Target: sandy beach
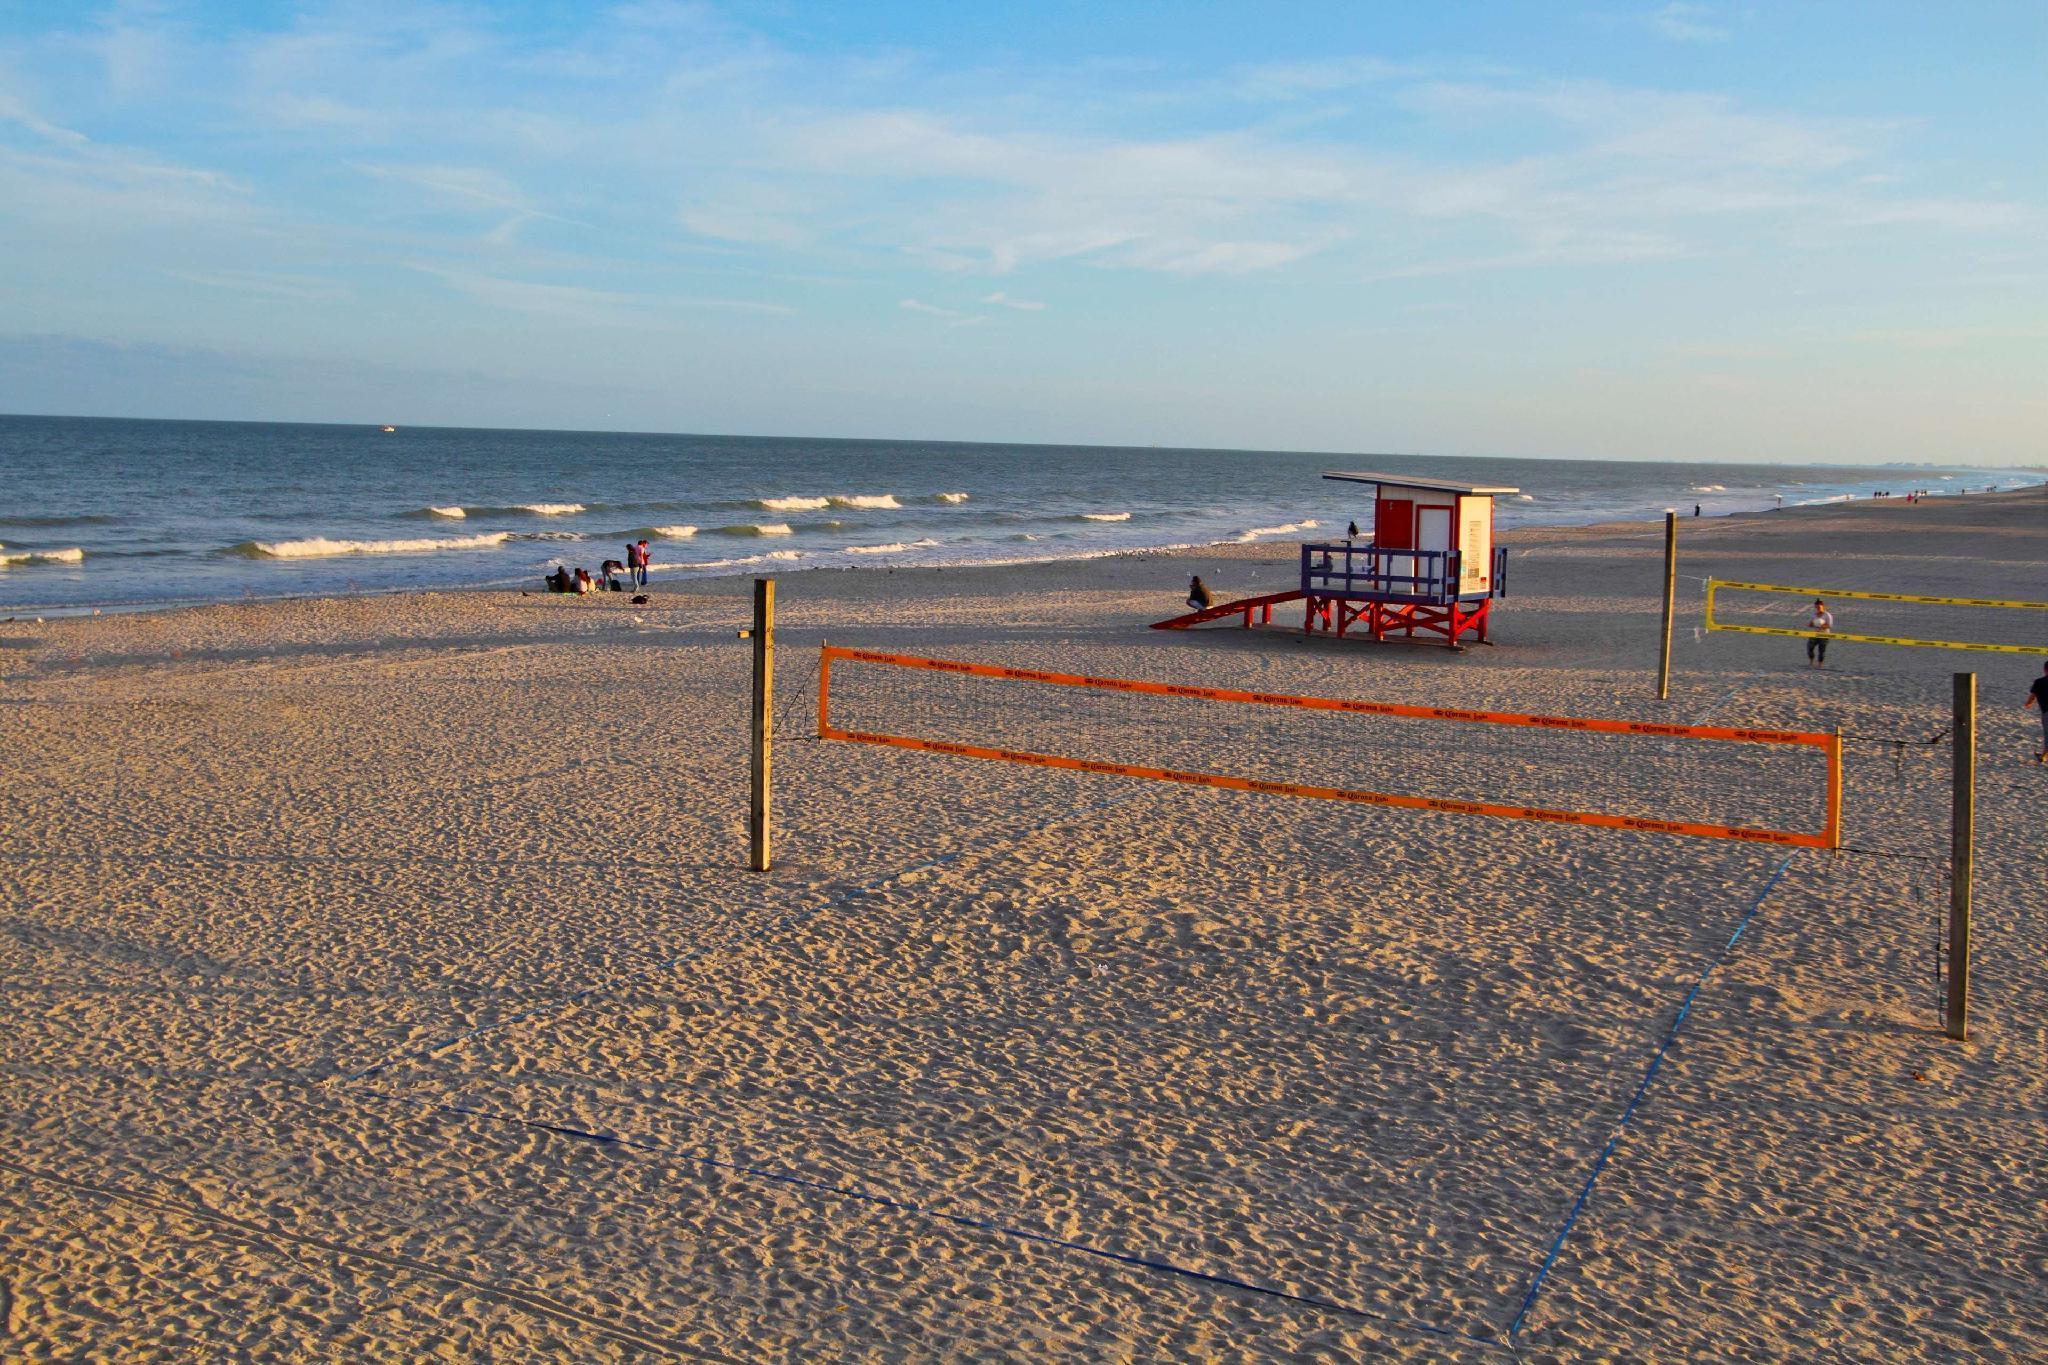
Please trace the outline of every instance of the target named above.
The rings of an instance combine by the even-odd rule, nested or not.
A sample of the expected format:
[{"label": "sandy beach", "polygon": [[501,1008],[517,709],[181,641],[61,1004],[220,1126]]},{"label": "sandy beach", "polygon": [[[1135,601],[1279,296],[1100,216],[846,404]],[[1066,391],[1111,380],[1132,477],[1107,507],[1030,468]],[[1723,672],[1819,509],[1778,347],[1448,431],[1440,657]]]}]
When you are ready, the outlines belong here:
[{"label": "sandy beach", "polygon": [[[1302,640],[1297,606],[1265,630],[1152,631],[1199,572],[1221,597],[1284,590],[1296,572],[1285,542],[982,569],[813,571],[780,580],[776,869],[745,871],[748,580],[658,584],[650,605],[492,591],[306,600],[0,624],[0,979],[9,1000],[0,1178],[0,1355],[10,1359],[1292,1359],[2023,1360],[2048,1356],[2048,855],[2039,720],[2019,704],[2047,656],[1838,644],[1816,672],[1795,639],[1700,632],[1703,579],[2030,600],[2048,599],[2048,491],[1803,508],[1683,522],[1671,700],[1654,696],[1663,528],[1638,524],[1516,532],[1491,648]],[[811,740],[818,644],[833,644],[1111,677],[1475,709],[1847,733],[1841,852],[1298,800]],[[1299,781],[1814,828],[1819,788],[1813,752],[1535,734],[901,677],[870,668],[834,704],[906,734]],[[1946,915],[1950,676],[1980,673],[1972,1038],[1943,1037],[1935,953]]]}]

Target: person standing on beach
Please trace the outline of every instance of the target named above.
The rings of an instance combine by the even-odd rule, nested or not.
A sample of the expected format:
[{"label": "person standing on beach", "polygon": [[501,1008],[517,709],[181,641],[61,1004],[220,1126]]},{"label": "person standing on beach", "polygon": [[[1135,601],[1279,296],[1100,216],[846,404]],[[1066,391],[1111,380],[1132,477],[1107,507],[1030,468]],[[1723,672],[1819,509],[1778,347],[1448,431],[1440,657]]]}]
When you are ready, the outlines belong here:
[{"label": "person standing on beach", "polygon": [[1828,640],[1826,635],[1833,630],[1834,619],[1822,600],[1816,599],[1813,605],[1807,628],[1812,632],[1807,641],[1807,657],[1809,667],[1823,667]]},{"label": "person standing on beach", "polygon": [[629,563],[633,571],[637,585],[642,588],[647,587],[650,553],[648,541],[643,538],[633,545],[629,546]]},{"label": "person standing on beach", "polygon": [[2033,708],[2038,706],[2043,731],[2041,748],[2037,756],[2037,763],[2048,763],[2048,663],[2044,663],[2042,676],[2035,679],[2023,704],[2023,708]]}]

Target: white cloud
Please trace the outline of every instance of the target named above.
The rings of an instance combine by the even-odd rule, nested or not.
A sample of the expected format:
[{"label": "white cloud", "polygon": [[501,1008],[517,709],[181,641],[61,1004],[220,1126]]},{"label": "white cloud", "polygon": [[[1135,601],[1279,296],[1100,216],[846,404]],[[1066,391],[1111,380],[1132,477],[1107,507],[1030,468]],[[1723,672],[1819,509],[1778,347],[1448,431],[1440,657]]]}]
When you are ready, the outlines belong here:
[{"label": "white cloud", "polygon": [[1002,291],[995,291],[983,297],[980,302],[986,305],[995,305],[1023,311],[1044,311],[1048,306],[1043,302],[1014,298]]},{"label": "white cloud", "polygon": [[45,139],[69,146],[82,146],[90,141],[86,135],[50,122],[38,116],[20,99],[0,91],[0,121],[14,122]]},{"label": "white cloud", "polygon": [[914,298],[905,298],[897,304],[900,310],[950,319],[959,319],[968,316],[960,311],[930,304]]},{"label": "white cloud", "polygon": [[1673,0],[1647,15],[1647,23],[1658,34],[1674,41],[1694,43],[1709,43],[1722,41],[1730,36],[1728,29],[1708,21],[1712,13],[1707,6]]}]

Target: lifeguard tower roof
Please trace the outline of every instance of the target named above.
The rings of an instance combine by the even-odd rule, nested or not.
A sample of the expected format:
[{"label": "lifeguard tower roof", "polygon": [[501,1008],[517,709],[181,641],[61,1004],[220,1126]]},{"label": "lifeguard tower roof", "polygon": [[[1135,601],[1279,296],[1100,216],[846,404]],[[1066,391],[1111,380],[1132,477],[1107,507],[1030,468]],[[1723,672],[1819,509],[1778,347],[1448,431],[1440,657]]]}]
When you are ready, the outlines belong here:
[{"label": "lifeguard tower roof", "polygon": [[1519,493],[1517,487],[1477,485],[1456,481],[1370,472],[1352,472],[1330,471],[1321,476],[1328,480],[1422,489],[1465,496],[1482,496]]}]

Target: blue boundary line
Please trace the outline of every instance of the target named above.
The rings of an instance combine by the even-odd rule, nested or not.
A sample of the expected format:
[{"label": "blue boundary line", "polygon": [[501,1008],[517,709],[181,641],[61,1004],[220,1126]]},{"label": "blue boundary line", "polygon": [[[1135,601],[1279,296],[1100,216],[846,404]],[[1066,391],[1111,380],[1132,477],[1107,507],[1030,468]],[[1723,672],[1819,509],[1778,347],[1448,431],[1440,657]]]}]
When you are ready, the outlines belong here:
[{"label": "blue boundary line", "polygon": [[1196,1269],[1152,1256],[1116,1250],[855,1188],[773,1169],[748,1165],[629,1137],[501,1113],[449,1101],[417,1105],[389,1092],[374,1090],[362,1093],[425,1110],[436,1110],[631,1150],[699,1165],[731,1174],[779,1183],[826,1196],[862,1202],[896,1211],[1221,1287],[1248,1292],[1344,1316],[1498,1351],[1512,1351],[1512,1347],[1496,1340],[1383,1313],[1310,1294],[1298,1293],[1229,1274]]},{"label": "blue boundary line", "polygon": [[1505,1336],[1511,1348],[1575,1224],[1590,1198],[1596,1182],[1617,1149],[1623,1135],[1688,1018],[1691,1007],[1711,974],[1728,956],[1767,897],[1798,853],[1794,852],[1781,861],[1746,910],[1726,944],[1703,969],[1682,1002],[1670,1028],[1654,1054],[1643,1077],[1594,1165],[1549,1249]]}]

